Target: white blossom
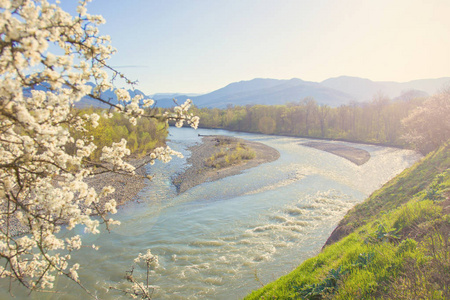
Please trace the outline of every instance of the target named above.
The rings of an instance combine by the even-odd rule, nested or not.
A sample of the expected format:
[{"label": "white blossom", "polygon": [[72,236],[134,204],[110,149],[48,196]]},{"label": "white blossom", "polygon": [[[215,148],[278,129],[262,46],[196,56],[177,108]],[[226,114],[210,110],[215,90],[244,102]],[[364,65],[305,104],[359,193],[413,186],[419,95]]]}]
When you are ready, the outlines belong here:
[{"label": "white blossom", "polygon": [[155,101],[151,99],[148,99],[144,100],[144,102],[143,107],[145,108],[153,106],[155,102],[153,102]]},{"label": "white blossom", "polygon": [[116,88],[115,93],[119,101],[129,101],[131,99],[129,93],[124,89],[117,89]]},{"label": "white blossom", "polygon": [[[102,148],[101,160],[92,165],[90,157],[97,147],[94,137],[87,134],[89,126],[95,127],[99,126],[100,114],[77,115],[73,105],[84,97],[90,96],[101,99],[104,92],[113,88],[107,69],[118,75],[116,71],[108,67],[108,60],[116,51],[110,44],[110,38],[99,34],[97,26],[105,22],[102,17],[88,14],[85,1],[80,1],[74,17],[60,8],[58,0],[55,5],[45,0],[30,0],[10,1],[0,0],[0,213],[0,277],[17,279],[29,289],[53,289],[55,276],[63,274],[77,282],[81,282],[77,271],[82,267],[79,263],[70,264],[71,254],[61,254],[81,249],[82,241],[79,235],[67,239],[57,235],[64,223],[68,231],[82,225],[87,233],[99,233],[100,219],[90,216],[95,211],[106,226],[120,223],[109,216],[117,212],[117,200],[99,201],[115,191],[112,187],[105,187],[99,193],[84,180],[95,173],[97,168],[134,175],[135,168],[124,160],[130,153],[125,139]],[[190,100],[161,115],[148,115],[144,109],[154,105],[154,101],[138,95],[131,96],[126,89],[115,89],[119,104],[109,106],[127,117],[133,125],[143,116],[154,117],[164,121],[171,120],[181,126],[186,122],[194,128],[198,127],[198,118],[187,113],[192,104]],[[150,154],[151,164],[156,158],[168,163],[173,156],[183,156],[168,147],[159,147]],[[28,230],[28,234],[23,236],[16,235],[11,219]],[[140,259],[152,259],[152,263],[157,263],[157,259],[149,252]],[[70,143],[75,149],[73,153],[65,150]],[[73,136],[69,128],[76,132],[82,138]],[[104,116],[112,116],[108,111]]]},{"label": "white blossom", "polygon": [[78,275],[77,270],[78,270],[80,266],[77,262],[76,264],[74,264],[72,268],[68,271],[70,272],[70,277],[76,281],[78,281]]},{"label": "white blossom", "polygon": [[145,254],[139,253],[138,257],[134,259],[135,264],[136,263],[143,262],[147,264],[154,269],[155,268],[159,267],[159,263],[158,256],[152,254],[150,249],[147,249],[147,251]]}]

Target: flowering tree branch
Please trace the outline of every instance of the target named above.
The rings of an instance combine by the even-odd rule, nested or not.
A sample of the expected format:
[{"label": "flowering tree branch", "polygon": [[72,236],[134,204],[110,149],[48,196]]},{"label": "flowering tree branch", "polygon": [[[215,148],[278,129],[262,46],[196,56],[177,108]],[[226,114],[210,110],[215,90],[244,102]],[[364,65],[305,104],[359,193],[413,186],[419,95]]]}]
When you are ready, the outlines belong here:
[{"label": "flowering tree branch", "polygon": [[[87,1],[80,1],[77,10],[78,15],[73,16],[61,9],[58,4],[52,4],[45,0],[2,1],[0,3],[0,277],[17,281],[30,290],[42,291],[53,288],[56,275],[64,275],[81,286],[77,271],[82,266],[71,262],[70,252],[81,248],[81,238],[77,235],[69,240],[56,236],[64,223],[69,231],[78,225],[84,226],[86,232],[95,234],[99,232],[100,221],[91,217],[93,213],[98,214],[107,228],[113,224],[119,224],[109,216],[116,212],[116,200],[101,202],[102,198],[114,191],[113,187],[105,187],[99,194],[85,182],[85,178],[95,174],[99,169],[133,175],[136,169],[123,159],[130,153],[125,139],[103,148],[99,161],[91,161],[89,157],[97,147],[96,142],[88,133],[88,126],[97,127],[100,116],[96,113],[79,115],[73,105],[87,95],[127,117],[133,125],[142,117],[154,118],[164,122],[174,121],[178,127],[186,123],[197,129],[199,118],[188,113],[190,100],[160,115],[153,110],[144,109],[154,107],[155,102],[140,95],[132,97],[126,89],[115,89],[118,104],[104,98],[104,92],[113,88],[113,80],[119,76],[132,86],[136,84],[108,65],[108,60],[116,51],[110,44],[110,37],[100,35],[97,26],[104,22],[103,17],[88,14],[86,8]],[[159,147],[150,154],[147,162],[151,164],[157,159],[167,162],[174,155],[182,156],[168,147]],[[76,150],[73,154],[66,150],[67,144],[74,144]],[[18,226],[27,228],[27,235],[17,231]],[[75,140],[71,130],[79,134]]]},{"label": "flowering tree branch", "polygon": [[140,298],[141,299],[151,299],[152,294],[156,287],[151,285],[150,284],[150,274],[151,270],[159,267],[159,262],[157,256],[152,254],[150,250],[147,250],[146,254],[140,253],[136,259],[134,260],[135,264],[145,263],[145,273],[144,281],[142,282],[134,276],[135,266],[132,266],[130,271],[126,271],[126,280],[132,284],[130,288],[109,287],[110,290],[114,290],[119,291],[128,296],[134,299]]}]

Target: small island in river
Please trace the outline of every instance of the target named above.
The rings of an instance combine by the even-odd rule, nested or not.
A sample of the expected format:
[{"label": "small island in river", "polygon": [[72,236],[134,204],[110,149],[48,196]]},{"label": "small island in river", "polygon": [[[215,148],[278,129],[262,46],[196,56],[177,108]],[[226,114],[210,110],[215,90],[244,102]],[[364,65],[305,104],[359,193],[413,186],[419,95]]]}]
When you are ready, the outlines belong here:
[{"label": "small island in river", "polygon": [[202,136],[202,143],[193,146],[189,148],[192,154],[186,161],[190,166],[181,173],[174,177],[172,181],[176,187],[179,194],[195,186],[208,181],[214,181],[229,176],[235,175],[240,173],[244,170],[260,165],[260,164],[277,160],[280,156],[279,152],[275,149],[261,143],[233,137],[213,135],[211,136]]},{"label": "small island in river", "polygon": [[[172,178],[172,182],[175,186],[179,194],[191,188],[204,182],[213,181],[229,176],[239,174],[244,170],[255,167],[263,163],[271,162],[276,160],[280,157],[280,153],[276,149],[261,143],[234,137],[215,135],[210,135],[206,136],[202,136],[202,142],[189,148],[192,154],[187,160],[189,167]],[[103,199],[103,202],[112,198],[116,199],[119,206],[124,204],[131,200],[135,199],[136,195],[146,184],[145,169],[141,168],[137,171],[138,176],[133,177],[112,173],[101,174],[89,179],[89,185],[100,192],[102,187],[106,185],[111,185],[115,188],[115,192]],[[370,154],[365,150],[358,148],[324,142],[308,142],[300,144],[302,145],[329,152],[347,159],[358,165],[362,165],[370,159]],[[146,158],[129,160],[130,163],[136,166],[141,165]]]},{"label": "small island in river", "polygon": [[[190,166],[182,172],[173,177],[172,181],[176,188],[178,193],[182,193],[191,188],[204,182],[213,181],[229,176],[239,174],[244,170],[257,166],[263,163],[275,161],[281,156],[276,149],[261,143],[228,136],[211,135],[209,136],[202,136],[202,142],[189,148],[192,154],[186,161]],[[115,188],[115,192],[102,199],[102,203],[112,198],[116,199],[119,206],[124,204],[131,200],[135,199],[137,194],[146,184],[147,179],[145,179],[146,172],[144,168],[140,168],[137,172],[138,176],[130,176],[113,173],[100,174],[88,179],[88,184],[100,192],[103,186],[107,185],[111,185]],[[370,159],[370,155],[367,151],[357,148],[325,142],[307,142],[300,145],[302,145],[329,152],[347,159],[358,165],[362,165]],[[141,165],[146,159],[143,158],[139,159],[130,159],[129,162],[135,166]]]}]

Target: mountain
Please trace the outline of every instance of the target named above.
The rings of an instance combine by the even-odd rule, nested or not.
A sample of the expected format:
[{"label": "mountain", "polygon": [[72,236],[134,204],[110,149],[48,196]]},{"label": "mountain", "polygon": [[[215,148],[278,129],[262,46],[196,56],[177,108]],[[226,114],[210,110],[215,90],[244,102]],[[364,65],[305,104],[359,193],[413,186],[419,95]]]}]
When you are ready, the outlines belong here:
[{"label": "mountain", "polygon": [[404,93],[413,90],[431,95],[436,93],[440,89],[445,86],[450,84],[450,77],[446,77],[434,79],[424,79],[411,81],[402,83],[385,81],[377,82],[362,78],[345,76],[340,76],[342,77],[331,78],[319,83],[323,86],[341,91],[349,94],[355,97],[360,102],[364,102],[372,100],[375,95],[379,93],[390,98],[394,98],[399,96]]},{"label": "mountain", "polygon": [[[193,97],[191,96],[197,96],[201,94],[165,93],[160,93],[151,95],[147,95],[143,92],[137,89],[133,90],[128,90],[131,97],[138,95],[143,95],[147,99],[149,98],[155,100],[157,107],[166,108],[173,107],[176,105],[172,99],[176,99],[177,103],[180,104],[184,103],[188,99]],[[76,107],[80,108],[89,107],[105,108],[109,108],[109,106],[96,100],[89,97],[83,97],[80,101],[76,103]],[[106,100],[110,100],[111,104],[117,104],[117,98],[113,90],[109,90],[102,93],[102,98]],[[94,86],[91,82],[89,85]]]},{"label": "mountain", "polygon": [[[109,105],[101,102],[88,96],[85,96],[79,101],[75,103],[75,107],[80,108],[92,107],[101,108],[109,108]],[[113,90],[109,90],[102,93],[102,98],[106,101],[110,100],[111,104],[118,104],[117,98]],[[46,91],[50,91],[50,85],[45,82],[39,83],[41,84],[33,86],[33,90]],[[28,87],[23,90],[25,97],[31,97],[31,88]],[[133,91],[128,89],[128,92],[132,95],[141,94],[145,94],[138,90]],[[88,82],[87,85],[94,87],[94,83]]]},{"label": "mountain", "polygon": [[326,104],[334,107],[354,101],[357,102],[366,102],[370,101],[378,94],[386,96],[392,99],[396,99],[408,97],[425,97],[433,94],[446,85],[450,86],[450,77],[416,80],[404,83],[392,82],[377,82],[362,78],[345,76],[335,78],[331,78],[321,82],[314,82],[304,81],[296,78],[288,80],[266,79],[259,78],[248,81],[243,81],[232,83],[222,88],[207,94],[191,98],[197,107],[213,107],[224,108],[228,105],[238,105],[259,104],[270,105],[285,104],[288,102],[297,102],[307,97],[312,97],[320,104]]},{"label": "mountain", "polygon": [[353,96],[344,92],[323,86],[319,83],[304,81],[300,79],[281,80],[275,79],[266,79],[258,78],[248,81],[242,81],[230,84],[225,87],[210,93],[192,98],[195,105],[199,107],[214,107],[223,108],[229,105],[247,105],[258,104],[273,105],[284,104],[288,102],[297,102],[306,97],[313,97],[318,103],[335,106],[355,100]]},{"label": "mountain", "polygon": [[175,106],[174,98],[178,102],[176,103],[180,104],[184,103],[187,99],[192,99],[193,97],[201,95],[202,94],[184,93],[156,93],[158,94],[148,95],[151,99],[155,100],[156,104],[156,106],[164,108],[167,108]]},{"label": "mountain", "polygon": [[188,93],[155,93],[157,94],[150,95],[148,96],[152,99],[156,101],[161,100],[173,99],[177,99],[180,97],[192,97],[199,96],[202,94]]},{"label": "mountain", "polygon": [[[378,94],[394,99],[417,97],[424,97],[434,94],[444,87],[450,85],[450,77],[416,80],[402,83],[386,81],[374,81],[357,77],[342,76],[334,78],[330,78],[321,82],[310,82],[295,78],[288,80],[258,78],[251,80],[231,83],[224,87],[207,94],[160,93],[146,96],[155,100],[158,107],[166,108],[175,106],[173,99],[177,99],[178,104],[184,103],[188,98],[192,99],[194,104],[199,107],[224,108],[230,105],[238,105],[242,106],[255,104],[272,105],[285,104],[289,102],[298,102],[307,97],[312,97],[320,104],[326,104],[334,107],[352,102],[369,102]],[[98,107],[107,107],[107,105],[99,103],[95,100],[86,97],[77,103],[77,107],[93,106]],[[113,89],[104,93],[104,99],[111,99],[111,103],[118,103]],[[133,91],[129,90],[131,95],[144,93],[138,90]]]},{"label": "mountain", "polygon": [[[79,108],[91,107],[102,108],[109,108],[109,105],[106,104],[99,101],[88,96],[84,96],[80,101],[75,103],[75,106]],[[106,101],[110,101],[111,104],[117,104],[118,102],[117,97],[115,94],[115,89],[113,90],[108,90],[102,93],[102,98]],[[133,90],[130,89],[126,91],[128,91],[131,97],[133,97],[136,95],[142,95],[146,96],[143,92],[137,89]],[[94,84],[89,82],[88,85],[92,86],[92,87],[96,86]]]}]

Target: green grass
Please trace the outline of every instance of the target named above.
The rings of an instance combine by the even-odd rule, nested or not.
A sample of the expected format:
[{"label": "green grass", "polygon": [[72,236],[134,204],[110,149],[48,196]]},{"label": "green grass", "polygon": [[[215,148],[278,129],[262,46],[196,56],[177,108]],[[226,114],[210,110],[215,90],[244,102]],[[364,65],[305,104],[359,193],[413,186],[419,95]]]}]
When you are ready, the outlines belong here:
[{"label": "green grass", "polygon": [[426,189],[439,174],[450,168],[450,145],[447,144],[438,150],[429,154],[425,158],[390,181],[381,189],[374,192],[367,200],[351,209],[349,212],[339,224],[338,228],[343,234],[348,233],[361,226],[373,219],[378,217],[381,212],[386,212],[396,208],[410,200],[415,195],[426,190]]},{"label": "green grass", "polygon": [[233,165],[237,164],[245,160],[253,159],[256,155],[254,151],[241,143],[237,143],[233,145],[229,143],[220,143],[215,147],[219,147],[220,151],[214,154],[205,161],[205,165],[208,167],[218,169],[224,168]]},{"label": "green grass", "polygon": [[351,233],[346,235],[342,234],[339,241],[324,248],[322,252],[301,264],[297,269],[247,296],[245,299],[450,299],[450,243],[449,239],[450,221],[448,210],[450,203],[450,146],[446,145],[428,156],[410,169],[406,170],[350,212],[341,224],[352,224]]}]

